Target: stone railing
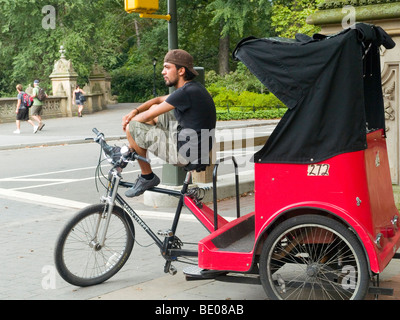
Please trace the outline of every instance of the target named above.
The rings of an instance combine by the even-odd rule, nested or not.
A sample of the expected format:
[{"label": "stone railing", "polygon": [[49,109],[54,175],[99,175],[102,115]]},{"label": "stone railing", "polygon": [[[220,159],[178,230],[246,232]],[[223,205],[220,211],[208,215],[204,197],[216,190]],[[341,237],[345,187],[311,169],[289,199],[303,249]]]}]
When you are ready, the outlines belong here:
[{"label": "stone railing", "polygon": [[[69,117],[76,115],[78,110],[77,106],[72,106],[71,109],[68,105],[68,100],[67,96],[51,96],[45,100],[43,110],[43,118],[46,119],[50,118]],[[4,123],[13,122],[16,120],[16,113],[17,97],[13,98],[0,98],[0,123]],[[86,95],[86,100],[85,104],[84,113],[91,113],[103,110],[106,108],[106,102],[103,93],[99,92],[97,93],[90,93]]]},{"label": "stone railing", "polygon": [[[86,99],[85,106],[83,113],[91,113],[100,111],[106,109],[108,100],[107,102],[105,96],[102,92],[95,92],[93,93],[88,93],[85,95]],[[77,111],[77,106],[73,106],[74,111],[78,112]]]},{"label": "stone railing", "polygon": [[[46,118],[53,118],[66,116],[66,109],[67,97],[50,97],[44,102],[43,117]],[[12,122],[16,120],[16,115],[17,97],[13,98],[0,98],[0,123]]]}]

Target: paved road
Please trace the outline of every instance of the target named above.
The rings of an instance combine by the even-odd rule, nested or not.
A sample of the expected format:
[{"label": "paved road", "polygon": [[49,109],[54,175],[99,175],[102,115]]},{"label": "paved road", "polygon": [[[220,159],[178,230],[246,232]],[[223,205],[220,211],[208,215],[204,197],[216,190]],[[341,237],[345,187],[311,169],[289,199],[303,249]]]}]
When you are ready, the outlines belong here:
[{"label": "paved road", "polygon": [[[55,273],[53,257],[54,246],[58,234],[65,223],[76,211],[90,203],[97,203],[101,194],[96,191],[93,177],[99,154],[99,147],[93,143],[85,143],[85,138],[92,136],[91,129],[98,126],[113,143],[120,144],[124,142],[119,125],[122,115],[126,114],[133,105],[111,106],[108,110],[79,118],[54,119],[46,120],[46,125],[42,132],[33,135],[30,126],[24,123],[21,136],[12,134],[14,124],[0,124],[0,165],[2,169],[0,177],[0,254],[1,258],[0,277],[0,300],[27,299],[69,299],[76,300],[102,297],[126,288],[130,288],[159,281],[167,283],[173,281],[182,284],[182,270],[186,265],[177,262],[176,266],[180,272],[176,278],[163,273],[163,262],[158,249],[141,229],[137,228],[137,241],[131,258],[121,272],[103,285],[89,288],[77,288],[68,284]],[[173,208],[154,208],[143,205],[143,196],[134,200],[134,207],[142,212],[147,222],[154,230],[165,229],[171,225]],[[178,231],[183,241],[195,242],[207,235],[206,231],[188,212],[184,212]],[[139,173],[136,167],[131,167],[123,173],[130,178]],[[154,290],[146,296],[156,300],[163,291]],[[228,216],[234,214],[229,204],[224,208],[222,203],[221,210]],[[219,295],[213,295],[214,299],[225,299],[227,290],[222,290]],[[194,289],[206,283],[190,282],[190,286]],[[122,298],[135,299],[135,295],[123,294]],[[193,297],[188,287],[184,286],[188,298]],[[250,156],[248,152],[243,153],[247,163]],[[260,286],[256,286],[261,293],[261,299],[265,297]],[[250,202],[248,212],[253,210],[253,202]],[[249,297],[242,291],[242,298]],[[177,297],[184,298],[183,291]],[[108,164],[103,168],[107,173]],[[155,171],[161,170],[161,165]]]},{"label": "paved road", "polygon": [[[137,240],[132,257],[120,273],[104,285],[91,288],[75,288],[66,283],[54,271],[53,253],[56,237],[67,220],[79,209],[90,203],[98,203],[101,193],[96,192],[93,175],[98,158],[98,146],[93,144],[74,144],[74,145],[6,150],[0,151],[0,167],[7,168],[0,179],[0,251],[1,260],[0,277],[0,299],[90,299],[120,289],[163,277],[163,261],[157,248],[142,230],[137,227]],[[145,219],[154,230],[166,229],[171,225],[173,208],[149,208],[143,204],[143,196],[129,202],[144,215]],[[182,241],[195,242],[204,237],[208,232],[185,210],[179,229]],[[137,174],[138,170],[132,167],[125,175]],[[232,214],[231,206],[225,211],[226,215]],[[178,269],[182,270],[182,266],[177,265]],[[103,170],[107,170],[107,164]]]},{"label": "paved road", "polygon": [[[90,203],[98,201],[99,195],[94,189],[93,174],[98,157],[98,147],[92,143],[84,143],[84,138],[91,136],[91,128],[97,127],[105,132],[108,137],[121,140],[121,133],[118,125],[122,116],[133,105],[111,106],[109,110],[78,118],[56,119],[47,120],[45,130],[35,135],[30,132],[30,127],[26,124],[22,127],[23,133],[19,136],[12,135],[14,124],[0,124],[0,223],[0,300],[33,299],[94,300],[129,299],[183,300],[187,299],[206,300],[265,300],[265,295],[259,283],[258,277],[250,276],[235,278],[231,275],[213,280],[186,282],[181,271],[187,265],[177,262],[178,275],[174,277],[163,274],[163,261],[158,250],[137,226],[137,240],[131,258],[123,269],[112,279],[101,285],[88,288],[73,287],[60,278],[54,269],[53,255],[55,240],[65,222],[79,209]],[[171,223],[172,208],[149,208],[143,204],[143,198],[139,197],[135,201],[135,205],[140,209],[149,225],[155,230],[164,229]],[[188,212],[184,212],[178,231],[183,241],[195,242],[205,236],[206,232]],[[399,299],[400,268],[399,261],[393,261],[382,275],[384,285],[395,289],[395,299]],[[234,215],[233,201],[227,199],[219,204],[222,214],[228,216]],[[254,196],[250,195],[242,200],[242,213],[254,211]],[[225,129],[230,126],[248,126],[249,122],[236,122],[220,125],[220,129]],[[259,132],[272,131],[273,124],[264,123],[264,127],[258,127]],[[130,174],[134,175],[135,168],[129,168]]]}]

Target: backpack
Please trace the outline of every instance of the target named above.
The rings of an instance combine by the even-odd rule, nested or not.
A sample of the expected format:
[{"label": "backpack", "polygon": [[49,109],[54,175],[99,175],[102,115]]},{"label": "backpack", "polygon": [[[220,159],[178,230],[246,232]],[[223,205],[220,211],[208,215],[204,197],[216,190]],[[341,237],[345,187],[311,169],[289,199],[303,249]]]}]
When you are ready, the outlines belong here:
[{"label": "backpack", "polygon": [[25,93],[23,95],[23,103],[25,107],[29,108],[31,107],[33,103],[33,99],[29,94]]},{"label": "backpack", "polygon": [[46,94],[44,89],[40,88],[39,89],[37,96],[37,99],[42,102],[43,101],[46,99]]}]

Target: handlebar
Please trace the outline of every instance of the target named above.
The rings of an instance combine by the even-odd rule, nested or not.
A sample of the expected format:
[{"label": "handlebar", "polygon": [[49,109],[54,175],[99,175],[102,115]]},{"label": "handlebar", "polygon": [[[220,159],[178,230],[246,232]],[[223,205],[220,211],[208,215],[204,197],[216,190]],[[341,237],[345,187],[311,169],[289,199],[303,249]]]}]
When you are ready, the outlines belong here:
[{"label": "handlebar", "polygon": [[107,144],[103,133],[100,132],[97,128],[93,128],[92,131],[96,136],[97,137],[93,140],[96,142],[100,144],[106,155],[110,157],[110,158],[114,160],[112,161],[118,163],[119,161],[123,162],[127,162],[130,160],[139,160],[148,163],[152,162],[148,159],[139,155],[134,151],[132,151],[129,149],[125,152],[121,153],[121,148],[119,147],[112,147]]},{"label": "handlebar", "polygon": [[133,157],[137,160],[139,160],[150,164],[151,162],[151,160],[150,159],[139,156],[138,154],[134,152],[133,155]]}]

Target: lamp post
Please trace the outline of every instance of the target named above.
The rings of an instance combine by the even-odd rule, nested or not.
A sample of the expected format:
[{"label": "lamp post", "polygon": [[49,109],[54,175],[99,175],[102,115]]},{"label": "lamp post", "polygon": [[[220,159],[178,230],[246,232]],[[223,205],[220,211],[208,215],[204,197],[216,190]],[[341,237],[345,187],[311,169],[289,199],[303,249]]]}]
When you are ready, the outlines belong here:
[{"label": "lamp post", "polygon": [[157,96],[156,87],[156,69],[157,59],[155,58],[153,58],[153,96],[155,97]]},{"label": "lamp post", "polygon": [[[170,21],[168,23],[168,50],[171,50],[178,49],[178,35],[177,14],[177,5],[176,0],[168,0],[168,12],[171,17]],[[169,92],[170,94],[176,90],[173,86],[169,88]]]}]

